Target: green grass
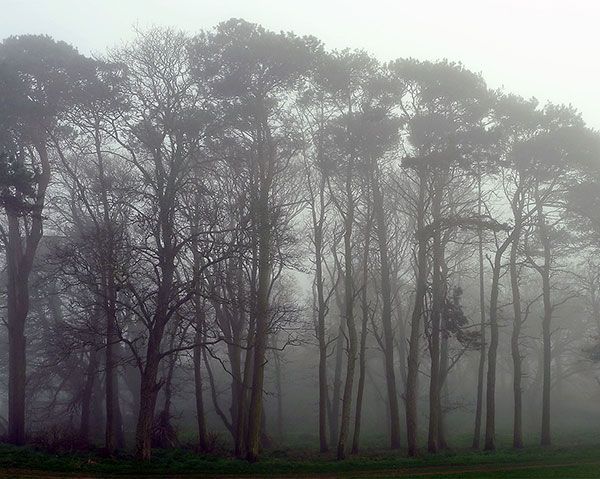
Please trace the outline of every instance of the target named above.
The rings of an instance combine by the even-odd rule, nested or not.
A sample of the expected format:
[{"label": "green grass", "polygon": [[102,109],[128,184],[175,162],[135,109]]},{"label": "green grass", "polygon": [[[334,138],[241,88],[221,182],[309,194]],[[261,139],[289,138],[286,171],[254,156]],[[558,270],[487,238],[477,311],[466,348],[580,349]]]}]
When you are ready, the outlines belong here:
[{"label": "green grass", "polygon": [[[208,474],[249,475],[267,476],[298,474],[310,475],[322,473],[339,474],[349,477],[358,471],[372,471],[371,477],[394,477],[390,471],[398,471],[395,477],[425,477],[432,472],[431,477],[475,477],[479,478],[512,477],[600,477],[600,446],[538,448],[534,447],[517,451],[508,449],[499,450],[493,453],[462,451],[448,452],[435,455],[426,455],[416,458],[406,458],[400,453],[368,451],[362,455],[339,462],[327,455],[318,455],[310,452],[278,450],[266,454],[260,462],[253,464],[232,458],[208,455],[200,455],[188,450],[157,450],[150,462],[138,462],[128,455],[112,458],[103,458],[96,454],[49,454],[29,447],[22,448],[0,445],[0,470],[42,471],[65,474],[108,475],[191,475],[204,476]],[[494,469],[510,469],[499,472]],[[473,467],[480,470],[469,472]],[[516,469],[519,465],[525,468]]]}]

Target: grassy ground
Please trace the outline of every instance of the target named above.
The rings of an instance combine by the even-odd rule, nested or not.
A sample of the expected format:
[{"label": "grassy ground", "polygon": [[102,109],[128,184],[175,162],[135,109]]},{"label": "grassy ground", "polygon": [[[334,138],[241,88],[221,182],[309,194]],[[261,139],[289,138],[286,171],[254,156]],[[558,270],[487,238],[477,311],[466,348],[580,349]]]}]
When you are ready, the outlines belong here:
[{"label": "grassy ground", "polygon": [[147,463],[140,463],[127,456],[108,459],[92,453],[84,454],[50,454],[30,448],[19,448],[4,445],[0,447],[0,471],[10,471],[10,475],[0,477],[27,477],[26,471],[44,471],[64,477],[68,474],[76,476],[106,476],[119,475],[136,476],[153,475],[158,476],[195,475],[202,478],[211,475],[252,475],[261,477],[294,475],[301,477],[320,475],[329,478],[339,477],[350,478],[354,477],[455,478],[559,478],[600,477],[600,446],[584,446],[576,448],[530,448],[520,451],[500,450],[493,453],[458,451],[409,459],[399,454],[381,453],[370,451],[342,462],[335,461],[330,457],[307,453],[275,451],[266,455],[259,463],[251,464],[236,459],[207,455],[200,455],[184,450],[156,451],[153,460]]}]

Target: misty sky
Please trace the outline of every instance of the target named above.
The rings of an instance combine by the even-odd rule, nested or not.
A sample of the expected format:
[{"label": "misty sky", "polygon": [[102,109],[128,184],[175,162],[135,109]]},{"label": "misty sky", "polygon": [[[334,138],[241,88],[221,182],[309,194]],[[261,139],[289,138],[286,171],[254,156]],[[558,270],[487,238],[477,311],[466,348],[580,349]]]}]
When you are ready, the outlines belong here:
[{"label": "misty sky", "polygon": [[140,27],[155,25],[174,26],[193,32],[232,17],[244,18],[274,30],[292,30],[300,34],[315,34],[331,48],[363,48],[383,60],[404,57],[435,60],[445,58],[462,62],[470,69],[482,73],[491,87],[501,87],[526,97],[534,96],[543,102],[571,103],[581,111],[589,126],[600,129],[600,2],[592,0],[367,0],[47,0],[1,0],[0,37],[25,33],[45,33],[74,44],[83,53],[100,52],[132,36],[134,24]]}]

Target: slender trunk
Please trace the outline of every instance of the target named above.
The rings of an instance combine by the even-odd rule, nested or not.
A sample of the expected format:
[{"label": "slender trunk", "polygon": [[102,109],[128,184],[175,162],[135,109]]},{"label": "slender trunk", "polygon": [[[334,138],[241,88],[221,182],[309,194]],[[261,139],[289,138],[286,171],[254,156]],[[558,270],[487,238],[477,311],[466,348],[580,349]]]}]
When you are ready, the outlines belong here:
[{"label": "slender trunk", "polygon": [[497,351],[499,338],[498,315],[498,304],[500,275],[502,256],[512,240],[512,233],[502,244],[495,253],[493,266],[490,302],[490,343],[488,353],[488,363],[486,391],[486,419],[485,442],[485,450],[495,450],[495,406],[496,372]]},{"label": "slender trunk", "polygon": [[513,397],[514,401],[513,420],[513,448],[523,448],[522,427],[522,360],[519,348],[520,334],[522,323],[521,299],[519,285],[519,277],[517,263],[519,242],[521,229],[521,222],[522,202],[518,192],[513,205],[515,225],[515,234],[513,242],[511,246],[509,268],[512,298],[513,308],[513,330],[511,336],[511,353],[513,364]]},{"label": "slender trunk", "polygon": [[434,178],[434,188],[432,201],[433,245],[433,273],[432,296],[430,352],[431,360],[429,398],[429,413],[428,452],[435,452],[439,449],[438,438],[440,403],[440,324],[443,305],[443,258],[444,254],[441,233],[441,211],[442,193],[441,176],[438,172]]},{"label": "slender trunk", "polygon": [[382,317],[385,370],[390,416],[390,449],[396,449],[400,448],[400,428],[398,400],[394,360],[394,342],[392,320],[392,306],[391,289],[390,266],[388,245],[387,222],[385,216],[381,186],[379,182],[379,170],[372,173],[373,208],[377,226],[376,230],[377,234],[380,259],[381,277]]},{"label": "slender trunk", "polygon": [[94,389],[94,385],[98,374],[98,353],[94,344],[89,351],[88,365],[86,369],[85,382],[82,392],[81,409],[81,416],[79,433],[82,441],[87,444],[90,439],[90,420],[92,404],[92,397]]},{"label": "slender trunk", "polygon": [[336,444],[339,433],[339,423],[340,413],[342,377],[343,359],[343,344],[345,336],[345,308],[342,301],[337,301],[339,297],[336,290],[336,299],[340,313],[340,322],[335,347],[335,364],[331,403],[329,416],[330,430],[330,444]]},{"label": "slender trunk", "polygon": [[[105,422],[104,413],[105,413],[103,401],[104,393],[102,390],[104,384],[99,380],[95,380],[92,389],[89,423],[90,440],[95,442],[101,439],[104,439],[102,435]],[[97,360],[98,366],[100,367],[100,359],[99,354]]]},{"label": "slender trunk", "polygon": [[[205,321],[205,313],[202,301],[201,257],[199,249],[198,235],[199,235],[197,220],[193,220],[191,227],[192,236],[193,276],[195,293],[193,301],[196,328],[193,348],[194,384],[196,409],[198,432],[198,447],[200,451],[206,451],[208,448],[208,442],[204,404],[203,389],[202,361]],[[200,204],[200,194],[196,199],[196,205]]]},{"label": "slender trunk", "polygon": [[265,360],[268,336],[269,322],[269,293],[271,278],[271,244],[271,227],[269,218],[268,190],[263,185],[257,211],[258,217],[259,233],[258,284],[256,310],[256,330],[254,336],[252,386],[250,393],[250,403],[248,417],[247,451],[246,456],[249,462],[257,461],[260,450],[261,424]]},{"label": "slender trunk", "polygon": [[20,264],[23,253],[22,248],[22,241],[18,217],[7,209],[9,236],[7,252],[7,291],[8,295],[7,310],[8,338],[9,345],[8,432],[8,442],[17,445],[22,445],[25,441],[25,411],[26,357],[25,323],[29,307],[28,276],[23,272]]},{"label": "slender trunk", "polygon": [[[483,401],[484,379],[486,352],[486,332],[485,289],[483,241],[482,227],[478,225],[478,252],[479,274],[479,299],[480,321],[480,345],[477,381],[477,392],[475,420],[472,448],[476,450],[480,449],[482,415],[483,411]],[[481,182],[481,176],[478,174],[478,215],[481,219],[482,211]]]},{"label": "slender trunk", "polygon": [[245,454],[247,445],[248,416],[247,412],[248,396],[252,382],[252,367],[254,355],[254,344],[252,339],[255,333],[255,313],[252,312],[249,323],[248,334],[247,347],[244,359],[244,367],[242,385],[238,403],[237,418],[237,422],[235,432],[235,455],[240,458]]},{"label": "slender trunk", "polygon": [[320,214],[318,218],[313,210],[314,247],[315,257],[315,281],[317,297],[317,322],[316,329],[319,349],[319,434],[320,452],[328,452],[327,429],[327,404],[328,398],[327,375],[327,344],[325,334],[325,321],[327,309],[324,292],[323,263],[323,228],[325,209],[324,193],[325,185],[323,180],[320,186],[319,196],[320,200]]},{"label": "slender trunk", "polygon": [[284,434],[283,429],[283,397],[282,376],[282,372],[280,352],[276,350],[274,352],[274,356],[275,374],[276,378],[275,383],[277,402],[276,425],[278,441],[283,441]]},{"label": "slender trunk", "polygon": [[346,209],[344,223],[344,296],[346,325],[348,334],[348,342],[346,375],[342,399],[340,431],[337,448],[337,456],[338,460],[344,459],[346,454],[346,443],[350,424],[350,419],[357,350],[357,333],[354,318],[353,300],[354,296],[352,259],[352,237],[354,218],[354,202],[352,185],[353,157],[351,157],[347,168],[345,189],[346,199]]},{"label": "slender trunk", "polygon": [[140,370],[140,401],[136,431],[136,457],[140,460],[149,460],[151,456],[153,426],[156,402],[158,393],[162,385],[162,381],[157,381],[160,364],[162,358],[160,347],[169,318],[168,311],[174,275],[174,254],[165,250],[163,262],[163,278],[158,291],[156,311],[154,316],[153,326],[150,330],[146,350],[144,367]]},{"label": "slender trunk", "polygon": [[8,382],[8,442],[17,445],[22,445],[25,441],[26,360],[26,348],[25,325],[29,309],[29,278],[38,246],[43,234],[43,211],[46,192],[50,179],[50,165],[45,141],[41,141],[34,146],[39,158],[39,169],[36,174],[37,186],[35,197],[35,205],[32,209],[29,229],[24,231],[26,237],[22,238],[19,217],[22,211],[16,211],[10,207],[5,207],[8,224],[7,265],[7,318],[9,349]]},{"label": "slender trunk", "polygon": [[366,371],[366,342],[368,318],[368,309],[365,298],[362,302],[365,309],[363,312],[362,327],[361,332],[359,356],[359,378],[357,386],[357,395],[355,415],[354,429],[351,454],[358,454],[359,450],[360,433],[361,427],[362,409]]},{"label": "slender trunk", "polygon": [[438,448],[444,450],[448,448],[448,444],[446,438],[445,419],[446,412],[445,407],[445,403],[448,391],[447,385],[447,381],[449,362],[449,337],[446,324],[446,318],[442,314],[441,335],[440,364],[440,387],[439,410],[438,415],[439,419],[438,428]]},{"label": "slender trunk", "polygon": [[[208,448],[208,443],[204,405],[203,390],[202,363],[202,344],[204,337],[204,313],[200,304],[196,304],[196,325],[195,344],[193,350],[194,378],[195,394],[196,410],[198,430],[198,446],[200,451],[206,451]],[[197,298],[197,303],[199,303]]]},{"label": "slender trunk", "polygon": [[539,270],[542,277],[542,288],[544,313],[542,325],[543,355],[543,371],[542,404],[541,446],[551,446],[550,415],[551,367],[551,327],[552,311],[550,278],[551,258],[551,249],[549,236],[542,204],[538,193],[536,198],[538,219],[538,228],[540,239],[543,248],[544,264]]},{"label": "slender trunk", "polygon": [[368,210],[369,217],[366,224],[365,231],[365,241],[363,259],[361,302],[362,314],[362,322],[359,351],[359,379],[357,387],[357,396],[355,413],[354,430],[351,450],[351,454],[357,454],[359,450],[360,432],[361,426],[362,408],[366,371],[366,347],[367,329],[369,316],[368,293],[368,269],[370,240],[371,218]]},{"label": "slender trunk", "polygon": [[150,334],[146,355],[146,363],[144,368],[141,373],[140,396],[140,402],[136,432],[136,455],[139,460],[148,460],[151,458],[152,436],[155,409],[158,392],[161,386],[157,381],[160,359],[159,346],[162,333],[152,330]]},{"label": "slender trunk", "polygon": [[116,237],[110,215],[110,204],[108,198],[108,181],[105,174],[104,161],[101,146],[101,136],[98,121],[94,128],[95,153],[98,164],[98,174],[101,186],[102,216],[103,228],[98,227],[98,236],[100,240],[101,274],[102,285],[100,293],[105,317],[105,403],[106,407],[105,448],[108,454],[114,454],[118,439],[118,418],[119,414],[116,353],[115,348],[119,340],[117,332],[117,294],[115,280],[115,271],[116,265],[114,247]]},{"label": "slender trunk", "polygon": [[[115,352],[115,346],[117,342],[116,319],[113,297],[112,298],[114,289],[109,286],[106,294],[107,300],[105,304],[106,336],[105,359],[105,389],[106,417],[105,440],[105,448],[109,454],[113,454],[116,448],[117,436],[117,409],[118,405],[117,386],[117,374]],[[110,279],[106,279],[111,283]]]},{"label": "slender trunk", "polygon": [[428,271],[427,262],[427,238],[424,231],[425,211],[425,198],[426,186],[423,172],[419,172],[419,195],[417,207],[416,229],[417,243],[416,285],[415,300],[411,320],[409,348],[407,366],[406,397],[406,419],[408,455],[413,456],[417,455],[418,451],[417,441],[418,419],[417,405],[419,364],[421,325],[426,292]]}]

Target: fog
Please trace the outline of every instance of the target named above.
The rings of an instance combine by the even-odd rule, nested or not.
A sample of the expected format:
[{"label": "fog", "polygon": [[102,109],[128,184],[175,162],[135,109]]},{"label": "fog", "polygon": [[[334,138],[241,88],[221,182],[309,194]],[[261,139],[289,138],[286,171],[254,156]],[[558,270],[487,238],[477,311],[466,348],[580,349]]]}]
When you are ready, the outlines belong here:
[{"label": "fog", "polygon": [[5,20],[0,29],[0,301],[0,432],[3,442],[52,452],[97,451],[114,458],[122,450],[149,461],[157,449],[182,449],[255,462],[274,454],[318,454],[337,461],[367,451],[391,451],[410,456],[454,450],[596,445],[600,434],[600,133],[600,76],[594,35],[599,8],[590,3],[542,2],[313,2],[292,2],[5,2]]}]

